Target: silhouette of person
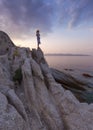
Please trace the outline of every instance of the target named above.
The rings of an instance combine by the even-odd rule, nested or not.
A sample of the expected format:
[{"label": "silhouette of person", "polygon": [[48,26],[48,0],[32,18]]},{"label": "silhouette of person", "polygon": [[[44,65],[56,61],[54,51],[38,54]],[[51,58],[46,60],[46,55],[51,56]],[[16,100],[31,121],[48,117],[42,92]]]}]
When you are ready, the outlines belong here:
[{"label": "silhouette of person", "polygon": [[39,44],[41,44],[40,39],[40,35],[39,30],[36,31],[37,41],[37,46],[39,49]]}]

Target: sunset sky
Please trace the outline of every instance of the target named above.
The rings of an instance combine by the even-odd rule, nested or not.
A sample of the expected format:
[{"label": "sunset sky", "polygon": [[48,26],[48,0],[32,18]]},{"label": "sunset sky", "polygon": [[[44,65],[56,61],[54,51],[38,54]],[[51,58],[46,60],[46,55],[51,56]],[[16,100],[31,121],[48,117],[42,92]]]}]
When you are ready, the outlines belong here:
[{"label": "sunset sky", "polygon": [[9,35],[16,45],[28,47],[32,48],[36,48],[37,47],[36,34],[36,30],[38,29],[40,30],[41,38],[41,43],[40,47],[42,48],[45,53],[72,53],[89,54],[93,55],[93,0],[0,0],[0,30],[4,31],[5,32]]}]

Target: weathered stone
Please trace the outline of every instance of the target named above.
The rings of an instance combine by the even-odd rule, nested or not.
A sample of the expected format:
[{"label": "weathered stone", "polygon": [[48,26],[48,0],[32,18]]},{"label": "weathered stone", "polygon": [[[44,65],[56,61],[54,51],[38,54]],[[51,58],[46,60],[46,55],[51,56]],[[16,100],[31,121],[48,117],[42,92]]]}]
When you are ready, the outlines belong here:
[{"label": "weathered stone", "polygon": [[7,34],[1,31],[0,32],[0,55],[3,55],[7,53],[8,51],[9,53],[10,48],[14,46],[13,42],[11,41]]},{"label": "weathered stone", "polygon": [[14,107],[8,103],[7,99],[4,95],[0,93],[0,130],[26,130],[27,129],[28,130],[27,125],[26,123],[18,113]]},{"label": "weathered stone", "polygon": [[34,117],[31,116],[32,120],[31,128],[34,130],[45,130],[45,128],[42,123],[38,112],[37,109],[38,108],[37,105],[37,101],[36,94],[35,90],[34,83],[32,75],[31,67],[30,63],[30,59],[26,59],[23,66],[22,67],[23,81],[24,88],[25,94],[25,99],[26,97],[28,107],[30,112],[34,111],[33,112]]},{"label": "weathered stone", "polygon": [[[13,46],[13,45],[10,40],[9,46],[10,48],[9,52],[6,52],[6,46],[8,45],[7,40],[9,40],[7,36],[5,36],[5,34],[0,32],[0,35],[3,34],[2,41],[0,41],[0,47],[2,48],[1,42],[3,41],[5,46],[4,47],[2,52],[1,53],[5,55],[0,56],[0,130],[93,130],[93,104],[88,105],[87,103],[80,103],[77,99],[72,93],[72,92],[64,89],[62,85],[57,83],[54,78],[48,65],[45,59],[42,51],[39,47],[37,50],[33,48],[32,53],[29,48],[22,48]],[[16,83],[18,82],[13,82],[13,80],[14,72],[19,68],[21,68],[22,72],[22,80],[21,84]],[[65,84],[68,80],[71,84],[72,82],[72,77],[70,77],[70,79],[65,75],[59,75],[57,71],[56,70],[56,74],[55,74],[58,79],[62,78],[62,79]],[[3,39],[5,38],[6,40]]]},{"label": "weathered stone", "polygon": [[35,60],[31,60],[32,71],[34,76],[37,76],[43,80],[44,80],[44,78],[41,71],[40,67],[36,62]]}]

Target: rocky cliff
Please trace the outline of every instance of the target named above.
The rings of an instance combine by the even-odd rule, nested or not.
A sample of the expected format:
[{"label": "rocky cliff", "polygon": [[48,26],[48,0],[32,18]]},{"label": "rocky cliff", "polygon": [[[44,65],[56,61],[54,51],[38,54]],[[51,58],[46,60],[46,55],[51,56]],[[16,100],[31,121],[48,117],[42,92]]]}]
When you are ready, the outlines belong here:
[{"label": "rocky cliff", "polygon": [[[93,130],[93,104],[88,105],[87,103],[80,103],[70,91],[66,90],[59,84],[55,81],[51,73],[51,71],[44,57],[44,55],[41,49],[39,47],[36,51],[36,49],[32,49],[32,51],[28,48],[21,48],[14,45],[10,39],[5,33],[1,32],[0,33],[0,38],[1,36],[3,37],[7,37],[5,41],[4,38],[0,39],[0,48],[2,52],[0,56],[0,130]],[[7,45],[8,49],[5,49]],[[3,45],[3,50],[2,48]]]}]

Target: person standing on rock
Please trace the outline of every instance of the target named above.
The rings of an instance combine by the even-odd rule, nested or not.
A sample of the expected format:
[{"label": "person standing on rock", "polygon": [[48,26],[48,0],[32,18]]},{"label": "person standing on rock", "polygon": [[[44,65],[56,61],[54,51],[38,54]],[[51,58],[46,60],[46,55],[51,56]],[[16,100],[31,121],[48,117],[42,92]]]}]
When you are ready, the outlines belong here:
[{"label": "person standing on rock", "polygon": [[40,39],[40,35],[39,30],[36,31],[37,41],[37,46],[39,49],[39,44],[41,44]]}]

